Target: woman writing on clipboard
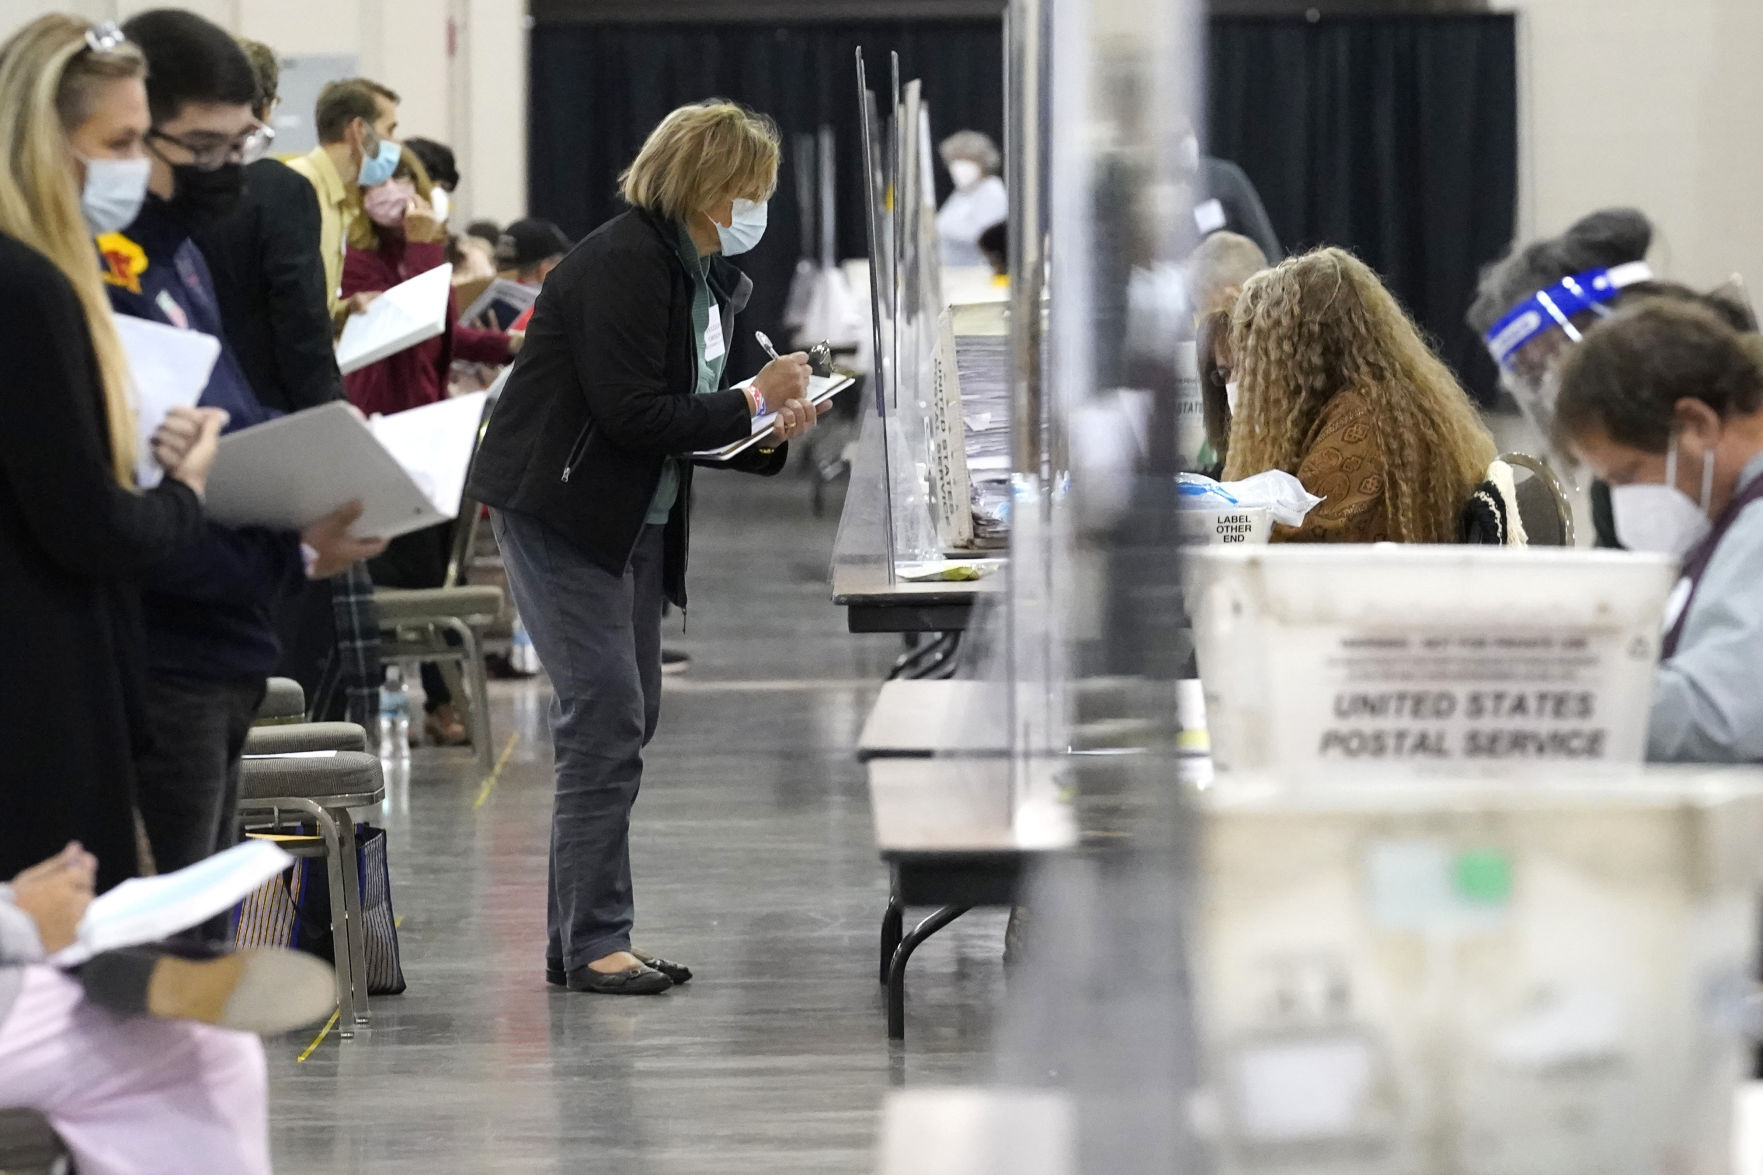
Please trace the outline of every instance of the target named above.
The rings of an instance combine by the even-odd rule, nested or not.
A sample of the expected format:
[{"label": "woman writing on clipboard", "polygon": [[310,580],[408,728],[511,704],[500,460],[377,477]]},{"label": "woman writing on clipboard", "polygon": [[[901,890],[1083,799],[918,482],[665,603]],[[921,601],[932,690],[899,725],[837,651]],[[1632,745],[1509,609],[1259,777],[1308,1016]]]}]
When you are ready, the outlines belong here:
[{"label": "woman writing on clipboard", "polygon": [[634,912],[628,842],[630,812],[641,782],[643,749],[657,726],[661,687],[660,624],[664,600],[683,610],[693,453],[725,446],[750,435],[754,416],[776,412],[775,443],[749,450],[727,467],[769,476],[784,467],[786,442],[813,428],[819,411],[808,402],[808,356],[792,354],[769,363],[747,388],[726,388],[723,374],[734,314],[744,306],[752,284],[725,258],[752,249],[763,233],[779,164],[778,131],[771,121],[734,104],[714,101],[675,110],[656,128],[621,181],[628,210],[591,233],[553,270],[536,302],[526,338],[477,456],[467,496],[488,504],[514,598],[557,694],[551,711],[557,782],[550,852],[547,979],[580,992],[651,995],[691,978],[689,969],[632,949]]}]

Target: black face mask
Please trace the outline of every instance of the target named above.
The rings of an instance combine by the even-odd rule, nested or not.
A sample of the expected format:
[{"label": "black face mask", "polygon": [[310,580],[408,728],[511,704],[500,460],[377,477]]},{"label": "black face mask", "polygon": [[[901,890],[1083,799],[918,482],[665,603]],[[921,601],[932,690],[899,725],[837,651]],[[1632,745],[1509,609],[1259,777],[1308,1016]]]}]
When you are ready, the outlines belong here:
[{"label": "black face mask", "polygon": [[227,163],[216,169],[205,171],[190,165],[175,165],[171,167],[175,185],[174,195],[167,205],[192,230],[204,228],[225,218],[236,209],[244,192],[245,172],[242,163]]}]

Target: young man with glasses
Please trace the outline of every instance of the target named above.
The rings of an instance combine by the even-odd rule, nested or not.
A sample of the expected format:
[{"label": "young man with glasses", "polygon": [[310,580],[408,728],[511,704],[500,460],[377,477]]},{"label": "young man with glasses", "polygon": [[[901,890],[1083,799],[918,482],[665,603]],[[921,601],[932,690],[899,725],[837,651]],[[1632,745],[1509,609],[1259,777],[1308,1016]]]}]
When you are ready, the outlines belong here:
[{"label": "young man with glasses", "polygon": [[[210,524],[200,544],[150,570],[141,580],[149,676],[142,714],[149,744],[137,757],[139,804],[158,869],[168,871],[196,862],[237,841],[238,764],[247,730],[280,655],[274,616],[284,597],[308,575],[329,575],[374,553],[384,545],[347,537],[357,506],[328,517],[302,534]],[[147,57],[151,171],[146,204],[129,229],[98,238],[108,291],[115,312],[216,336],[223,348],[199,404],[229,413],[229,431],[263,422],[273,414],[257,400],[226,340],[212,277],[191,236],[226,216],[240,202],[246,163],[263,153],[270,137],[251,109],[256,84],[250,66],[230,35],[187,11],[155,10],[129,20],[123,30]]]}]

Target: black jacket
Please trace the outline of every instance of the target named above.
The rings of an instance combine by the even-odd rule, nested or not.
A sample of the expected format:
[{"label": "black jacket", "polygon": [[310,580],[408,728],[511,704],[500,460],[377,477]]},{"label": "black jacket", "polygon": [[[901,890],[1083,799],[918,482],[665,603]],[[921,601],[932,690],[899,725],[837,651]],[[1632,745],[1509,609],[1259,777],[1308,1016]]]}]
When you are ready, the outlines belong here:
[{"label": "black jacket", "polygon": [[[749,434],[751,422],[745,393],[728,388],[696,396],[697,362],[691,315],[693,283],[673,244],[678,227],[635,209],[609,221],[579,243],[548,277],[537,299],[525,342],[491,419],[468,483],[468,496],[492,507],[538,517],[608,572],[623,573],[661,478],[664,458],[727,445]],[[682,462],[680,494],[667,524],[664,582],[669,601],[684,609],[692,465]],[[733,338],[733,317],[745,304],[752,283],[718,256],[713,260],[709,281],[723,319],[724,339]],[[783,447],[767,455],[755,450],[729,467],[767,475],[782,469],[787,454]]]},{"label": "black jacket", "polygon": [[76,838],[98,856],[100,889],[137,873],[133,760],[144,730],[140,715],[145,660],[138,593],[130,579],[204,535],[201,506],[188,487],[168,479],[144,494],[123,490],[112,476],[101,392],[85,314],[70,284],[46,257],[12,238],[0,234],[0,332],[7,368],[0,385],[0,629],[8,640],[0,664],[0,745],[7,759],[0,769],[0,880],[52,855]]},{"label": "black jacket", "polygon": [[264,159],[249,165],[246,194],[236,212],[195,239],[209,265],[219,300],[225,337],[260,403],[277,411],[292,412],[344,398],[343,382],[336,363],[324,267],[320,252],[321,216],[312,182],[275,159]]}]

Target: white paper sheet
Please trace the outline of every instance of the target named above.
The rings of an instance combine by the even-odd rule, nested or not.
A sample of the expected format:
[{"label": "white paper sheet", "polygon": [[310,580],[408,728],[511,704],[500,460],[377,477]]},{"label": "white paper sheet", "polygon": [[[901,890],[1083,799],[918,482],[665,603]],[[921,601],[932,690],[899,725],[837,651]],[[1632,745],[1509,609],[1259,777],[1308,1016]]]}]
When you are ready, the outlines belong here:
[{"label": "white paper sheet", "polygon": [[197,925],[231,908],[248,894],[293,863],[294,858],[272,842],[253,839],[179,871],[155,877],[128,880],[93,900],[78,928],[76,942],[48,959],[53,966],[74,967],[101,952],[158,941]]},{"label": "white paper sheet", "polygon": [[345,403],[328,404],[274,420],[224,437],[208,484],[207,505],[210,516],[227,525],[255,525],[299,531],[351,501],[361,500],[366,511],[351,530],[356,536],[390,538],[457,517],[462,488],[487,392],[474,394],[367,422]]},{"label": "white paper sheet", "polygon": [[441,334],[445,328],[451,288],[452,265],[443,264],[387,290],[362,313],[349,317],[337,346],[338,368],[346,375]]},{"label": "white paper sheet", "polygon": [[403,468],[439,511],[450,518],[459,515],[465,480],[488,395],[488,391],[468,394],[395,414],[373,418],[369,423],[374,435]]},{"label": "white paper sheet", "polygon": [[209,335],[127,315],[112,316],[128,362],[138,435],[136,479],[141,488],[152,488],[164,476],[151,451],[151,438],[174,407],[194,407],[205,389],[222,347],[219,340]]}]

